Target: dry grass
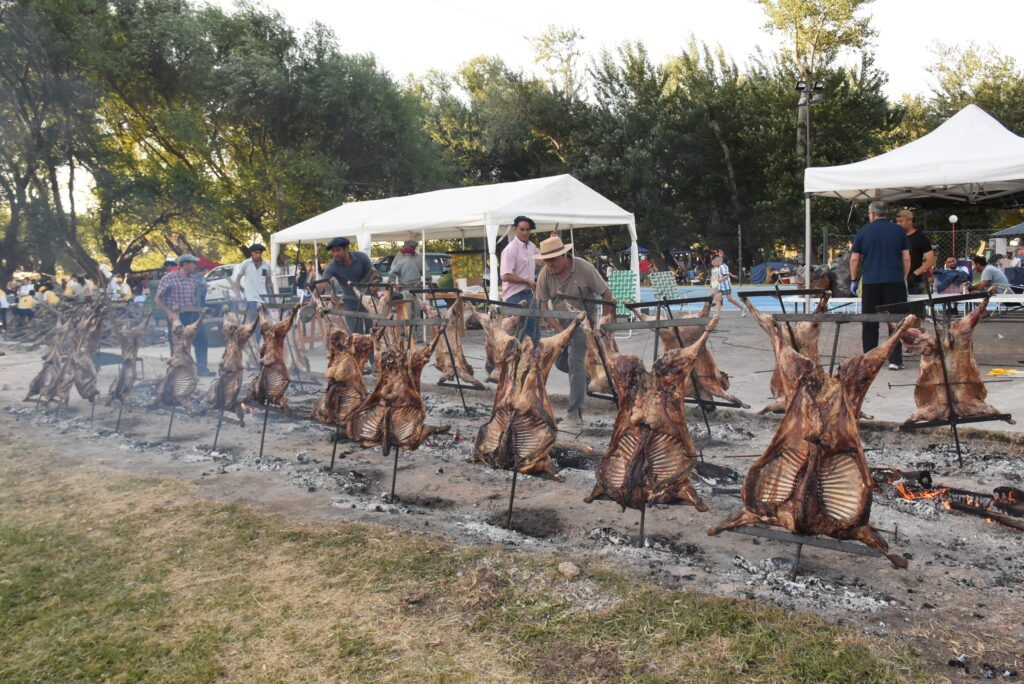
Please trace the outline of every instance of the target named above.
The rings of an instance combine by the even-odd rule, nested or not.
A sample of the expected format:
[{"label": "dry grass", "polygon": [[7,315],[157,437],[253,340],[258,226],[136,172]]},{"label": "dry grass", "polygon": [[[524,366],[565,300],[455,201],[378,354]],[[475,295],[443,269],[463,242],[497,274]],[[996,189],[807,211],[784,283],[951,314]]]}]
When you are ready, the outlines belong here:
[{"label": "dry grass", "polygon": [[758,604],[655,589],[579,559],[584,574],[570,582],[556,572],[564,556],[524,557],[494,549],[457,547],[438,539],[365,525],[305,522],[197,500],[189,486],[173,480],[130,476],[29,450],[23,445],[0,446],[0,670],[0,680],[295,681],[737,681],[901,681],[926,678],[903,653],[896,654],[804,615],[795,615]]}]

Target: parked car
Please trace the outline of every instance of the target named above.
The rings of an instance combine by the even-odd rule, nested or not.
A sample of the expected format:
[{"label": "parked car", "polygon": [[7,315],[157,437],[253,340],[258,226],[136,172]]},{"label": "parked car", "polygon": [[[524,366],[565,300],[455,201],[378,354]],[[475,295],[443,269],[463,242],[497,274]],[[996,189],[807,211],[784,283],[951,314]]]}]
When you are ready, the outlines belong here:
[{"label": "parked car", "polygon": [[213,268],[205,274],[208,287],[206,297],[206,304],[226,303],[234,298],[230,281],[235,269],[239,264],[235,264],[224,264]]},{"label": "parked car", "polygon": [[[428,268],[432,282],[437,283],[444,273],[450,272],[451,268],[451,255],[443,253],[428,253],[425,254],[427,268]],[[380,274],[383,279],[386,281],[395,255],[388,255],[375,262],[374,266]],[[419,253],[416,258],[420,258]]]}]

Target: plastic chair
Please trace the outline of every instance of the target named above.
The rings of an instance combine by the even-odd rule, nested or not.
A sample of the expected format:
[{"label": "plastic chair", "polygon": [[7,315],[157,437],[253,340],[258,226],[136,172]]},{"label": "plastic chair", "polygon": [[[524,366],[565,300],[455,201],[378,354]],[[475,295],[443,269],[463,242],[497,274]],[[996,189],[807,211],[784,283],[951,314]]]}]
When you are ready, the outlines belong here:
[{"label": "plastic chair", "polygon": [[[616,301],[615,313],[616,317],[621,316],[631,319],[633,315],[632,310],[626,308],[624,304],[634,302],[636,298],[636,275],[631,271],[613,270],[609,275],[609,285],[612,296]],[[633,330],[626,335],[617,337],[631,337]]]}]

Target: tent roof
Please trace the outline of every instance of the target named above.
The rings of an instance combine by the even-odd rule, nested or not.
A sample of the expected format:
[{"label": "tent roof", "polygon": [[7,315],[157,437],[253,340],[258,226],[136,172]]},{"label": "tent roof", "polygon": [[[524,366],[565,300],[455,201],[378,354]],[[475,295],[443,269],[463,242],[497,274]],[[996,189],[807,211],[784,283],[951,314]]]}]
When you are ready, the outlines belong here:
[{"label": "tent roof", "polygon": [[570,175],[549,177],[483,186],[461,187],[386,199],[348,203],[273,234],[272,244],[307,242],[343,236],[351,238],[369,234],[372,240],[419,239],[423,230],[433,239],[486,236],[486,226],[509,225],[517,215],[529,215],[540,228],[576,228],[634,223],[632,215]]},{"label": "tent roof", "polygon": [[1000,197],[1024,191],[1024,138],[1017,136],[979,107],[973,104],[967,106],[927,135],[894,150],[860,162],[834,167],[812,167],[805,170],[804,192],[808,194],[856,200],[880,199],[889,201],[925,197],[974,202]]},{"label": "tent roof", "polygon": [[1024,222],[1010,227],[1002,229],[992,234],[990,237],[1011,237],[1024,235]]}]

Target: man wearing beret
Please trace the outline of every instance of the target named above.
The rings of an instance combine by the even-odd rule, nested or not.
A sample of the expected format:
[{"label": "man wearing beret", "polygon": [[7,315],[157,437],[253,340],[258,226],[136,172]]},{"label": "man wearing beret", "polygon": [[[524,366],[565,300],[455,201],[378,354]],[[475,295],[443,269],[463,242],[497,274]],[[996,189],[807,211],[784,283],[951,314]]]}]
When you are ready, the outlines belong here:
[{"label": "man wearing beret", "polygon": [[[175,313],[183,326],[194,323],[201,315],[196,311],[179,311],[183,308],[196,308],[198,304],[197,290],[200,284],[192,277],[198,271],[199,259],[191,254],[183,254],[178,259],[178,268],[165,274],[159,282],[155,297],[155,304],[164,314],[167,319],[168,331],[168,338],[173,354],[173,344],[171,334],[172,323]],[[208,367],[208,343],[204,324],[200,323],[197,333],[193,340],[198,376],[213,376]]]},{"label": "man wearing beret", "polygon": [[[257,243],[249,247],[250,258],[240,263],[235,269],[231,282],[231,286],[236,296],[240,299],[244,291],[247,314],[257,315],[258,307],[265,299],[266,295],[274,293],[274,289],[270,266],[262,258],[265,251],[264,245]],[[261,338],[261,332],[258,325],[254,335],[258,344]]]},{"label": "man wearing beret", "polygon": [[[350,250],[350,241],[344,237],[339,237],[330,241],[327,246],[334,258],[323,272],[323,279],[328,280],[333,278],[340,287],[345,311],[366,311],[361,305],[357,294],[351,284],[367,283],[375,279],[379,275],[372,265],[368,256],[363,252]],[[345,318],[351,332],[360,333],[370,332],[369,320],[355,318]],[[321,292],[324,285],[319,285]]]}]

